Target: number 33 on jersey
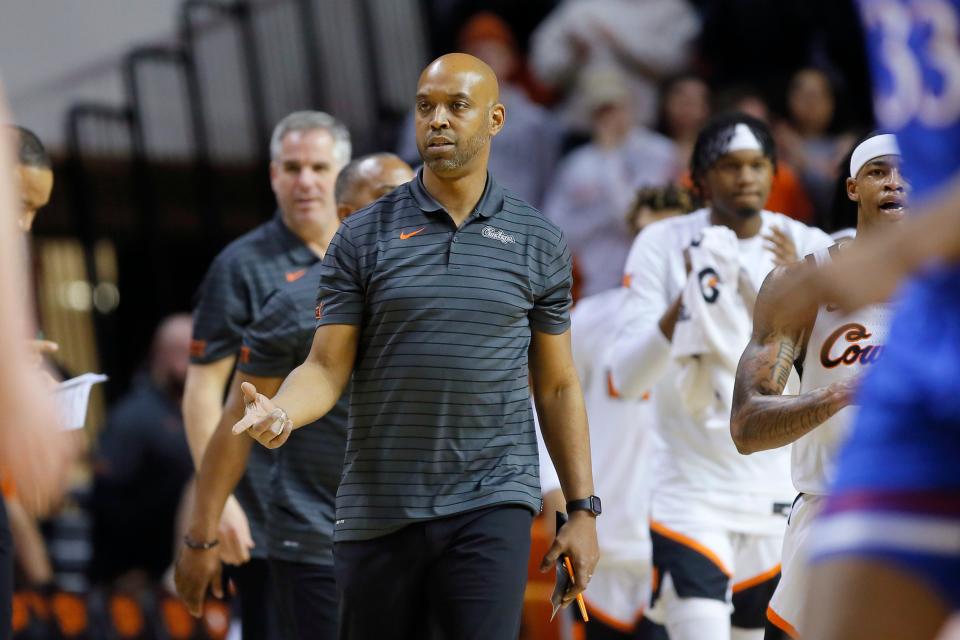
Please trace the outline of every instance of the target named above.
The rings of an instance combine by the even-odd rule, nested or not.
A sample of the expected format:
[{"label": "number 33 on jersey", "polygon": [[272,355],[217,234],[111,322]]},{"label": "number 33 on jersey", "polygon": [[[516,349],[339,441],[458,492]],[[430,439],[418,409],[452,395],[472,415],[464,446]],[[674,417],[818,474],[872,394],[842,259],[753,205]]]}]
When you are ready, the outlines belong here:
[{"label": "number 33 on jersey", "polygon": [[860,0],[859,5],[865,25],[867,47],[874,87],[874,103],[877,119],[883,129],[897,134],[902,144],[906,171],[919,197],[924,197],[930,189],[943,182],[956,167],[956,155],[960,146],[960,0]]}]

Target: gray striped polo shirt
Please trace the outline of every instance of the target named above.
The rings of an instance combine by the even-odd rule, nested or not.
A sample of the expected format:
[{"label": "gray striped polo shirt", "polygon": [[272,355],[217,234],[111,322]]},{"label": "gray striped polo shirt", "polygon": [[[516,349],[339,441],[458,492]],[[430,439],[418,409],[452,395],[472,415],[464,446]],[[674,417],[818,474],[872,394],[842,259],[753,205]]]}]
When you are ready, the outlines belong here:
[{"label": "gray striped polo shirt", "polygon": [[[308,267],[319,259],[282,221],[278,212],[273,218],[227,245],[213,261],[195,297],[193,315],[193,339],[191,343],[191,363],[206,364],[240,353],[244,329],[256,320],[267,297],[283,284],[303,277]],[[269,483],[274,451],[258,446],[252,451],[246,472],[235,490],[235,495],[245,510],[255,545],[250,555],[259,558],[266,557],[267,549],[265,527],[269,497]]]},{"label": "gray striped polo shirt", "polygon": [[[294,432],[284,446],[278,449],[271,483],[272,493],[267,524],[269,557],[288,561],[332,566],[335,497],[341,477],[346,441],[348,400],[346,392],[323,418]],[[304,361],[310,350],[315,332],[315,307],[320,265],[316,263],[301,279],[278,290],[269,298],[255,322],[245,330],[238,370],[255,376],[283,378]]]},{"label": "gray striped polo shirt", "polygon": [[337,494],[336,541],[366,540],[387,534],[412,522],[439,518],[497,504],[521,504],[536,512],[540,507],[537,448],[528,385],[528,354],[532,329],[557,335],[569,328],[571,258],[560,230],[535,210],[488,177],[485,191],[473,214],[458,229],[443,208],[426,191],[419,176],[343,222],[322,263],[316,313],[319,324],[351,324],[360,326],[359,346],[352,379],[348,439],[343,478]]}]

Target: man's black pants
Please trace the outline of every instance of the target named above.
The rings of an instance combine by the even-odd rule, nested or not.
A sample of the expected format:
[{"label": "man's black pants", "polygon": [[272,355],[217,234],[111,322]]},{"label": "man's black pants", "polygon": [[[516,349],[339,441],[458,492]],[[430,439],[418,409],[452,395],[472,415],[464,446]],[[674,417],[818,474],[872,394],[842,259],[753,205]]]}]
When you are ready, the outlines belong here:
[{"label": "man's black pants", "polygon": [[248,562],[238,566],[224,565],[224,578],[234,581],[238,594],[243,640],[286,640],[280,628],[280,616],[277,610],[277,599],[271,583],[269,562],[264,558],[251,558]]},{"label": "man's black pants", "polygon": [[527,573],[532,513],[527,507],[509,505],[491,507],[446,518],[415,523],[388,535],[361,542],[340,542],[335,544],[335,573],[340,602],[340,640],[417,640],[430,635],[459,640],[512,640],[518,637]]},{"label": "man's black pants", "polygon": [[271,558],[270,565],[274,588],[281,607],[281,614],[284,618],[285,640],[337,640],[338,602],[333,567],[329,565],[312,564],[288,561]]}]

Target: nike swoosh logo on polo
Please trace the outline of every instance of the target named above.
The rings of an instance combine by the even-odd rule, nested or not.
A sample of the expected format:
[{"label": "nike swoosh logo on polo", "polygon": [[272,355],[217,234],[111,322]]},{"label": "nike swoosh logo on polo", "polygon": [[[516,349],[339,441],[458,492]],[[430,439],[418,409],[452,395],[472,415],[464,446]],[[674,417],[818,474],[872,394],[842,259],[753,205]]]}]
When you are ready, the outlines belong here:
[{"label": "nike swoosh logo on polo", "polygon": [[297,271],[286,272],[285,277],[287,282],[294,282],[302,277],[306,273],[306,269],[295,270]]},{"label": "nike swoosh logo on polo", "polygon": [[400,237],[401,240],[405,240],[422,232],[426,229],[423,227],[417,230],[416,230],[409,233],[405,233],[401,232]]}]

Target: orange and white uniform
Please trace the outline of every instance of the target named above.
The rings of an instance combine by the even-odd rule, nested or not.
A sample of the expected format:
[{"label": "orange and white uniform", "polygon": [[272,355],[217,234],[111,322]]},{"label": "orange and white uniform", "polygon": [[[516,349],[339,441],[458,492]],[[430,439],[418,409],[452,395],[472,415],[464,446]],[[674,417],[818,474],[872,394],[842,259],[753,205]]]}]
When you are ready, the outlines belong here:
[{"label": "orange and white uniform", "polygon": [[[770,621],[793,637],[803,636],[798,627],[803,607],[807,576],[806,557],[810,527],[821,509],[833,479],[838,449],[845,440],[857,408],[849,405],[793,443],[790,448],[792,482],[799,494],[793,507],[784,539],[782,558],[782,576],[768,608],[767,616]],[[808,342],[802,366],[800,393],[824,387],[833,383],[861,375],[882,356],[891,310],[885,305],[869,306],[847,316],[827,305],[819,308]],[[831,251],[820,251],[809,257],[819,265],[830,260]]]},{"label": "orange and white uniform", "polygon": [[[789,453],[786,449],[743,456],[737,450],[729,433],[729,422],[701,420],[689,412],[678,381],[681,371],[678,360],[671,357],[672,345],[659,329],[658,322],[689,281],[683,254],[711,224],[709,208],[649,225],[635,240],[624,271],[629,292],[618,315],[619,335],[608,356],[614,388],[624,397],[636,398],[651,389],[656,429],[664,446],[653,454],[651,518],[655,566],[673,566],[672,575],[660,575],[663,590],[675,600],[698,600],[710,613],[693,612],[689,615],[718,619],[729,614],[729,603],[734,603],[733,627],[762,628],[767,603],[778,571],[785,516],[794,495],[789,473]],[[792,240],[798,255],[806,255],[833,243],[827,234],[775,212],[761,211],[761,231],[753,237],[738,240],[737,256],[742,274],[757,291],[776,263],[763,237],[777,227]],[[698,639],[728,638],[731,631],[695,629],[689,635]],[[663,615],[671,628],[670,610]]]}]

